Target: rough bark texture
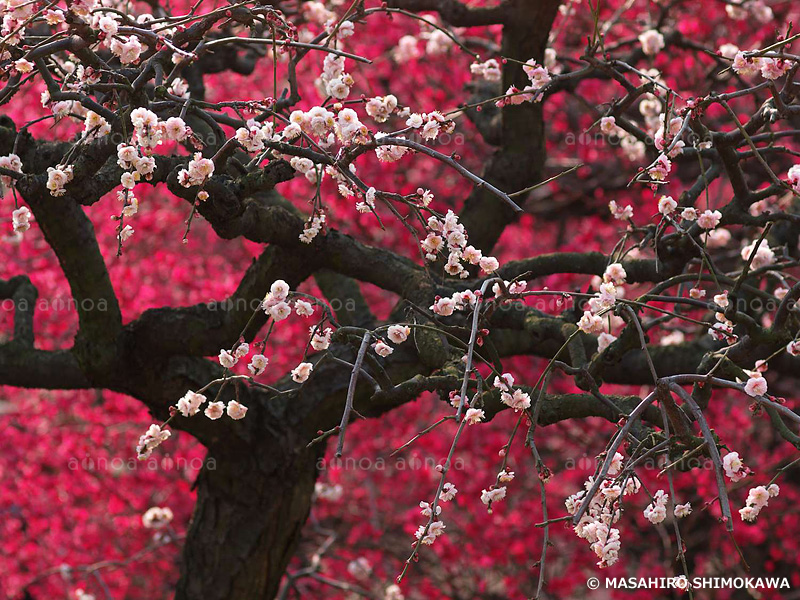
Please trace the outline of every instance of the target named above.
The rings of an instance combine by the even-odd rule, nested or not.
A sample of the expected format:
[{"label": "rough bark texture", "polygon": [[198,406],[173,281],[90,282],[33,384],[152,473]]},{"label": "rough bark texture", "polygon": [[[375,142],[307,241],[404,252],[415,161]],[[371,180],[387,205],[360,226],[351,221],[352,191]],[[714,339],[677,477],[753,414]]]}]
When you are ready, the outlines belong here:
[{"label": "rough bark texture", "polygon": [[[463,282],[443,279],[390,250],[368,246],[332,229],[307,246],[297,241],[304,221],[273,188],[295,174],[284,160],[245,175],[217,174],[207,185],[212,197],[199,208],[202,215],[222,239],[242,238],[268,246],[249,267],[229,301],[236,307],[261,301],[273,281],[284,278],[293,288],[313,276],[327,298],[353,298],[357,312],[337,315],[341,326],[327,355],[319,353],[313,378],[298,391],[279,396],[255,387],[242,390],[249,417],[242,421],[176,418],[173,426],[188,431],[208,448],[208,458],[197,482],[198,500],[186,540],[176,597],[181,600],[267,599],[274,597],[310,509],[318,459],[325,445],[306,446],[319,432],[333,429],[341,418],[360,328],[376,323],[359,292],[358,281],[373,284],[399,296],[396,314],[408,310],[408,301],[425,308],[437,297],[465,289]],[[157,418],[167,419],[170,407],[189,389],[196,390],[222,374],[219,365],[203,359],[234,343],[242,331],[250,342],[266,319],[247,310],[217,310],[205,305],[150,310],[123,327],[119,306],[89,219],[83,210],[120,183],[114,147],[103,141],[87,143],[76,161],[76,177],[63,197],[53,198],[45,187],[47,167],[58,164],[69,145],[37,141],[0,116],[0,157],[15,148],[22,158],[25,174],[15,183],[60,262],[79,309],[80,329],[72,348],[46,352],[34,348],[33,312],[36,290],[25,276],[0,282],[0,298],[15,301],[14,339],[0,344],[0,384],[55,389],[107,388],[139,398]],[[451,338],[420,329],[387,359],[370,358],[356,391],[355,409],[365,417],[377,417],[419,396],[420,392],[457,389],[469,326],[456,315],[446,325]],[[615,422],[619,416],[592,388],[603,381],[642,385],[653,381],[638,337],[627,335],[598,358],[595,338],[579,334],[559,356],[587,394],[546,395],[539,417],[541,426],[572,418],[600,416]],[[555,0],[510,0],[497,7],[472,9],[453,0],[393,0],[391,5],[410,10],[435,10],[453,26],[503,24],[502,54],[522,61],[541,60],[559,3]],[[540,103],[504,107],[498,127],[479,127],[498,148],[485,165],[483,179],[510,193],[540,182],[545,164],[545,127]],[[498,310],[488,317],[485,348],[499,358],[522,355],[553,358],[575,331],[578,314],[568,311],[556,316],[533,310]],[[473,244],[488,253],[517,213],[480,185],[467,197],[461,217]],[[547,254],[506,264],[499,274],[507,280],[524,274],[529,282],[556,273],[602,274],[611,257],[598,252]],[[624,260],[629,282],[660,282],[683,273],[688,261],[699,257],[697,244],[672,233],[659,239],[658,259]],[[711,353],[719,347],[707,338],[674,346],[647,348],[658,373],[662,376],[711,368]],[[759,329],[743,316],[744,339],[727,359],[748,366],[791,340],[785,309],[770,330]],[[736,130],[718,139],[729,147],[719,155],[736,191],[739,209],[726,209],[725,224],[760,223],[745,210],[755,199],[742,180]],[[198,98],[203,96],[202,69],[248,72],[254,59],[251,55],[221,53],[197,63],[187,75]],[[177,184],[176,174],[186,161],[180,157],[159,157],[154,183],[165,182],[173,193],[193,203],[196,193]],[[723,169],[715,163],[680,200],[688,207]],[[522,70],[510,62],[504,69],[503,86],[526,87]],[[787,357],[771,362],[770,369],[797,374],[797,361]],[[492,416],[503,407],[487,393],[487,416]],[[201,35],[210,24],[197,24],[178,35]],[[636,399],[613,398],[619,408],[630,410]],[[744,283],[740,294],[766,294]],[[766,121],[756,115],[747,126],[761,128]],[[794,221],[785,235],[798,235]],[[468,288],[478,289],[482,281],[472,279]],[[104,303],[105,310],[82,309]],[[297,387],[286,380],[278,388]]]},{"label": "rough bark texture", "polygon": [[226,457],[218,460],[210,452],[197,483],[198,499],[186,541],[176,599],[219,600],[237,598],[274,598],[287,565],[297,546],[302,528],[309,514],[316,473],[317,449],[305,449],[305,443],[291,445],[290,440],[264,438],[264,443],[255,447],[245,456]]}]

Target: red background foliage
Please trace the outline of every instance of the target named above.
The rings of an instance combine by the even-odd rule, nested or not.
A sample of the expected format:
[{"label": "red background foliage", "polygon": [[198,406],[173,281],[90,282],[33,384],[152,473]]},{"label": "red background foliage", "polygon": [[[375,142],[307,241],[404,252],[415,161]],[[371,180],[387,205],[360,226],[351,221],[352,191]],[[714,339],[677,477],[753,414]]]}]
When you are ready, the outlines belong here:
[{"label": "red background foliage", "polygon": [[[79,586],[103,598],[100,579],[57,568],[136,559],[98,570],[113,598],[166,598],[178,576],[179,541],[135,557],[152,543],[152,531],[143,528],[140,517],[150,506],[168,506],[175,512],[174,534],[185,532],[194,501],[191,486],[204,449],[179,431],[145,463],[136,463],[134,445],[152,419],[137,400],[108,392],[44,392],[1,388],[3,434],[0,440],[0,536],[5,543],[0,558],[0,593],[6,598],[21,598],[26,585],[34,598],[62,597]],[[399,573],[421,519],[417,503],[430,499],[439,476],[425,459],[443,462],[452,439],[453,425],[448,423],[393,458],[388,453],[446,413],[442,402],[429,394],[375,422],[358,424],[348,430],[346,466],[324,465],[319,480],[344,486],[339,502],[317,501],[300,552],[313,552],[322,539],[314,526],[338,532],[336,543],[322,561],[324,575],[351,581],[345,565],[363,555],[374,567],[373,581],[361,584],[379,591]],[[448,533],[424,552],[401,587],[408,598],[522,597],[534,591],[543,531],[533,526],[542,519],[537,479],[528,452],[517,439],[508,464],[517,474],[506,499],[489,515],[478,499],[500,468],[499,450],[507,441],[516,416],[502,413],[489,424],[468,429],[456,456],[462,461],[449,478],[460,491],[455,501],[444,506]],[[187,244],[181,242],[188,207],[163,189],[139,188],[140,210],[133,224],[137,233],[121,258],[117,257],[112,196],[89,208],[127,322],[151,307],[184,305],[227,297],[259,247],[243,240],[221,241],[202,220],[195,223]],[[375,58],[374,65],[352,67],[357,92],[368,96],[392,93],[415,110],[451,109],[466,97],[470,58],[458,51],[397,66],[390,53],[400,36],[419,32],[416,22],[379,16],[360,26],[347,45],[350,51]],[[570,217],[569,207],[557,223],[528,214],[506,231],[495,253],[502,261],[558,250],[610,249],[620,233],[604,207],[611,198],[633,204],[641,216],[656,212],[651,192],[598,186],[592,194],[554,185],[540,203],[571,199],[593,214]],[[41,293],[36,318],[37,342],[41,348],[69,347],[78,321],[55,257],[34,225],[21,244],[0,242],[0,279],[26,272]],[[604,420],[589,420],[547,427],[538,437],[543,459],[555,474],[547,488],[551,517],[564,515],[563,498],[579,489],[614,428]],[[798,489],[782,482],[782,491],[753,525],[737,523],[736,538],[757,575],[790,574],[792,586],[800,586],[800,574],[791,568],[800,549],[798,511]],[[678,501],[691,501],[696,511],[682,525],[689,546],[690,575],[741,574],[736,550],[716,521],[718,507],[700,510],[716,494],[711,470],[696,470],[676,477]],[[605,164],[608,177],[636,172],[620,150],[601,141],[569,143],[596,120],[573,97],[562,94],[546,102],[549,166],[554,173],[575,163]],[[763,418],[752,418],[743,399],[719,395],[712,404],[708,418],[731,449],[739,451],[756,474],[752,482],[765,483],[788,452]],[[417,156],[389,166],[368,160],[358,168],[363,179],[382,189],[410,193],[420,186],[435,191],[437,208],[458,207],[470,188],[456,173]],[[674,541],[645,521],[641,496],[623,516],[621,561],[607,575],[673,576]],[[713,49],[725,41],[752,48],[772,33],[772,26],[729,20],[721,3],[684,3],[677,11],[679,31]],[[548,591],[555,597],[583,596],[587,576],[598,574],[591,551],[561,523],[554,525],[548,563]],[[389,218],[383,231],[371,215],[356,216],[350,202],[325,189],[330,226],[349,231],[363,240],[417,256],[413,238]],[[224,74],[209,78],[209,99],[259,99],[272,94],[272,63],[263,59],[250,79]],[[692,96],[694,83],[712,67],[712,58],[675,50],[654,60],[672,86]],[[269,373],[274,380],[295,365],[303,349],[291,342],[304,335],[306,324],[294,317],[277,329]],[[560,57],[579,57],[592,17],[583,4],[554,42]],[[451,146],[476,171],[489,151],[465,119],[461,119]],[[615,40],[629,40],[639,33],[650,3],[638,2],[613,31]],[[40,115],[37,88],[27,90],[29,102],[13,102],[11,115],[19,125]],[[580,96],[592,103],[606,101],[617,92],[611,83],[598,81],[583,84]],[[506,367],[525,383],[535,381],[543,365],[538,359],[519,359]],[[303,69],[305,109],[318,97],[312,86],[321,62],[312,56]],[[310,186],[298,178],[280,190],[303,209]],[[587,278],[560,276],[535,284],[563,290],[587,285]],[[388,314],[393,298],[365,285],[365,293],[379,315]],[[341,597],[341,592],[312,582],[303,584],[310,597]],[[11,196],[0,201],[4,231],[10,231]],[[10,332],[12,312],[3,306],[0,335]],[[666,485],[652,469],[645,480],[651,491]],[[778,3],[773,10],[788,23],[790,3]],[[68,136],[67,126],[51,132],[41,125],[36,134]],[[712,187],[712,203],[727,196],[722,184]],[[735,508],[743,505],[746,488],[732,492]],[[651,598],[654,592],[640,591],[624,597]],[[601,8],[609,16],[618,2]],[[309,282],[300,290],[315,293]]]}]

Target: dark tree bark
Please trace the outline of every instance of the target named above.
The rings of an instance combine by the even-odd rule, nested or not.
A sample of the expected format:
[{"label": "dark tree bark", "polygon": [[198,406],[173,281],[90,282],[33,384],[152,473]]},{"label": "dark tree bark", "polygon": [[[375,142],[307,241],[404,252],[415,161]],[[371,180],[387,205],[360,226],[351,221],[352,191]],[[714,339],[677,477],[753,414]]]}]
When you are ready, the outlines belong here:
[{"label": "dark tree bark", "polygon": [[217,458],[210,452],[196,484],[198,498],[184,548],[180,579],[175,598],[180,599],[194,599],[219,600],[237,598],[273,598],[277,593],[281,579],[300,539],[300,533],[309,514],[316,476],[318,448],[307,449],[305,441],[266,437],[244,455]]},{"label": "dark tree bark", "polygon": [[[397,315],[412,303],[424,310],[437,297],[480,287],[483,280],[464,282],[439,279],[414,262],[387,249],[367,246],[333,229],[306,245],[297,241],[305,220],[273,188],[295,174],[283,159],[245,173],[223,168],[206,184],[211,196],[198,210],[222,239],[244,238],[267,246],[247,269],[230,300],[231,310],[205,305],[150,310],[125,325],[91,222],[83,211],[120,183],[114,147],[105,139],[84,144],[75,161],[75,179],[63,197],[53,198],[45,187],[47,167],[58,164],[71,145],[36,141],[27,131],[19,134],[9,118],[0,117],[0,157],[15,149],[22,158],[25,172],[15,183],[61,265],[79,309],[79,330],[72,348],[45,352],[34,347],[33,308],[37,293],[27,276],[0,282],[0,299],[12,299],[15,307],[13,340],[0,344],[0,384],[49,389],[109,389],[137,397],[158,419],[166,420],[178,397],[220,377],[220,365],[205,359],[242,336],[251,342],[267,319],[247,308],[259,303],[274,280],[285,279],[293,289],[313,275],[326,298],[352,298],[357,313],[342,312],[330,352],[317,354],[313,377],[299,389],[288,378],[276,384],[285,394],[244,386],[239,390],[249,413],[243,421],[176,418],[172,424],[196,437],[209,451],[196,484],[197,503],[185,542],[176,597],[180,600],[272,599],[276,594],[309,513],[324,442],[308,446],[320,431],[331,432],[341,420],[353,362],[363,328],[376,323],[358,289],[361,281],[398,295]],[[635,330],[627,327],[613,347],[598,356],[596,339],[576,333],[576,314],[549,315],[531,308],[499,309],[487,317],[485,347],[500,359],[521,354],[560,359],[585,393],[543,395],[538,425],[597,415],[615,423],[635,405],[639,398],[599,396],[596,383],[652,384],[651,365],[662,376],[698,372],[717,361],[710,337],[674,346],[647,346],[648,361]],[[365,418],[378,417],[426,392],[458,389],[469,326],[454,317],[446,325],[452,339],[422,329],[385,360],[372,356],[355,390],[354,409]],[[456,0],[392,0],[389,5],[414,11],[438,11],[443,20],[455,26],[503,24],[502,55],[521,61],[542,61],[558,0],[509,0],[495,7],[470,8]],[[509,193],[541,182],[545,164],[545,127],[541,103],[503,107],[500,122],[484,128],[498,148],[485,164],[482,179]],[[740,133],[731,131],[714,138],[721,150],[712,165],[681,198],[681,205],[690,206],[724,169],[736,190],[736,204],[726,207],[725,224],[763,225],[767,216],[751,217],[746,209],[756,199],[743,180]],[[661,282],[670,277],[698,278],[685,272],[688,261],[699,258],[697,241],[671,233],[658,241],[658,259],[624,260],[629,283]],[[460,216],[473,244],[488,253],[517,213],[483,186],[474,187]],[[528,281],[558,273],[602,274],[612,257],[596,252],[546,254],[506,264],[498,274],[506,280],[524,275]],[[771,328],[758,328],[754,316],[743,315],[743,341],[726,356],[729,362],[748,366],[786,344],[799,324],[784,305]],[[204,70],[250,72],[255,56],[225,51],[198,61],[187,74],[198,97],[202,97]],[[154,183],[165,183],[175,195],[193,204],[197,193],[176,183],[184,157],[159,157]],[[502,89],[528,84],[518,64],[504,66]],[[173,41],[200,38],[215,22],[211,16],[177,34]],[[331,164],[332,158],[308,149],[280,143],[275,150],[309,156],[318,164]],[[783,356],[769,363],[772,370],[797,376],[797,360]],[[503,409],[497,396],[484,392],[488,418]],[[586,69],[586,77],[612,77],[608,66]],[[744,282],[739,291],[754,297],[771,295]],[[751,134],[767,122],[758,114],[747,123]],[[618,74],[633,99],[645,93]],[[85,50],[77,38],[58,42],[77,52]],[[172,68],[168,53],[158,54],[161,69]],[[780,433],[800,448],[800,440],[785,427]],[[645,423],[659,421],[653,406],[644,416]],[[204,113],[206,126],[221,131],[219,123]],[[728,286],[735,282],[720,273],[719,280]],[[583,70],[565,85],[576,86]],[[799,284],[786,297],[800,297]],[[350,152],[367,152],[367,144]]]}]

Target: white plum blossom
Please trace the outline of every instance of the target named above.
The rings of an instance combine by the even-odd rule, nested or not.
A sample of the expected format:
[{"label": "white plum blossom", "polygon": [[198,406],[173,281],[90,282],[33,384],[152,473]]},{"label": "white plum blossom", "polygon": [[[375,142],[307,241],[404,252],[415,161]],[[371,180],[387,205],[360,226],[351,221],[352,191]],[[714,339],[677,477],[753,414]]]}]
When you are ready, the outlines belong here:
[{"label": "white plum blossom", "polygon": [[740,457],[738,452],[730,452],[723,457],[723,468],[727,477],[733,481],[734,483],[739,481],[748,475],[750,471],[748,467],[746,467]]},{"label": "white plum blossom", "polygon": [[601,332],[598,337],[598,352],[602,352],[612,344],[618,338],[613,335],[606,332]]},{"label": "white plum blossom", "polygon": [[253,377],[258,376],[262,374],[266,368],[269,362],[267,357],[262,354],[254,354],[248,366],[248,370]]},{"label": "white plum blossom", "polygon": [[[755,245],[760,241],[757,240],[747,245],[741,251],[742,260],[749,261],[752,254],[751,269],[758,269],[776,263],[776,257],[774,252],[763,239],[756,250]],[[754,249],[756,253],[753,255]]]},{"label": "white plum blossom", "polygon": [[647,171],[652,180],[659,182],[665,181],[670,172],[672,167],[672,163],[666,155],[661,154]]},{"label": "white plum blossom", "polygon": [[[12,171],[19,173],[22,173],[22,162],[19,156],[16,153],[12,153],[5,156],[0,156],[0,167]],[[4,175],[0,175],[0,198],[3,194],[3,187],[11,187],[13,180],[10,176]]]},{"label": "white plum blossom", "polygon": [[30,221],[32,214],[29,208],[25,206],[19,208],[12,211],[12,225],[15,233],[24,233],[30,229]]},{"label": "white plum blossom", "polygon": [[206,408],[204,412],[206,417],[212,420],[216,420],[222,417],[225,411],[225,404],[219,400],[215,402],[210,402]]},{"label": "white plum blossom", "polygon": [[600,129],[603,134],[608,135],[616,134],[617,130],[616,121],[614,116],[607,116],[600,119]]},{"label": "white plum blossom", "polygon": [[614,218],[618,220],[630,220],[633,216],[633,209],[629,204],[623,207],[619,205],[613,199],[609,203],[609,209]]},{"label": "white plum blossom", "polygon": [[472,63],[470,67],[470,71],[472,74],[491,82],[499,82],[502,78],[502,71],[500,65],[496,59],[489,59],[483,63],[477,62]]},{"label": "white plum blossom", "polygon": [[482,490],[481,495],[481,502],[485,505],[489,505],[496,502],[502,501],[506,496],[507,490],[505,486],[500,486],[502,487],[493,488],[489,490]]},{"label": "white plum blossom", "polygon": [[610,282],[617,286],[625,283],[627,277],[627,273],[621,263],[612,263],[606,267],[603,277],[604,281]]},{"label": "white plum blossom", "polygon": [[142,516],[142,523],[145,528],[150,529],[160,529],[167,526],[173,519],[173,511],[168,507],[150,507]]},{"label": "white plum blossom", "polygon": [[47,171],[48,179],[46,185],[52,196],[56,196],[56,197],[64,195],[67,191],[63,188],[73,179],[73,167],[70,165],[58,165],[55,167],[48,167]]},{"label": "white plum blossom", "polygon": [[302,362],[291,371],[292,380],[296,383],[304,383],[308,379],[310,375],[313,370],[313,364],[308,362]]},{"label": "white plum blossom", "polygon": [[411,35],[405,35],[398,40],[398,45],[393,52],[393,56],[396,62],[401,63],[408,62],[421,56],[422,54],[418,46],[418,42],[417,38]]},{"label": "white plum blossom", "polygon": [[372,572],[372,567],[369,561],[364,557],[360,557],[349,562],[347,566],[348,573],[356,579],[363,581],[368,580]]},{"label": "white plum blossom", "polygon": [[248,408],[245,406],[234,400],[228,402],[226,409],[226,412],[228,416],[235,420],[243,419],[246,415]]},{"label": "white plum blossom", "polygon": [[394,95],[388,94],[390,95],[375,97],[366,102],[365,109],[367,114],[378,122],[381,123],[385,122],[396,108],[398,103],[397,99]]},{"label": "white plum blossom", "polygon": [[452,501],[455,497],[458,491],[454,484],[448,482],[443,485],[442,491],[440,492],[439,499],[442,502],[447,502]]},{"label": "white plum blossom", "polygon": [[374,351],[381,357],[386,357],[393,353],[393,348],[382,341],[378,340],[373,346]]},{"label": "white plum blossom", "polygon": [[452,315],[455,309],[456,305],[452,298],[439,298],[430,308],[435,314],[442,316],[448,316]]},{"label": "white plum blossom", "polygon": [[233,354],[226,350],[222,349],[219,354],[218,359],[221,366],[226,369],[230,369],[234,367],[239,360]]},{"label": "white plum blossom", "polygon": [[389,338],[393,343],[398,344],[405,342],[408,338],[411,332],[411,328],[405,325],[396,324],[389,327],[387,333]]},{"label": "white plum blossom", "polygon": [[578,323],[579,329],[585,333],[590,334],[598,334],[602,332],[605,324],[603,318],[600,316],[587,311],[585,311]]},{"label": "white plum blossom", "polygon": [[215,168],[213,161],[211,159],[203,158],[200,153],[195,153],[192,160],[188,163],[188,169],[182,169],[178,175],[178,181],[184,187],[201,186],[213,175]]},{"label": "white plum blossom", "polygon": [[297,300],[295,303],[295,311],[298,316],[309,317],[313,315],[314,311],[313,305],[309,302],[302,300]]},{"label": "white plum blossom", "polygon": [[[421,510],[421,514],[426,517],[431,517],[433,513],[433,509],[430,503],[424,501],[420,501],[419,506]],[[437,505],[436,510],[436,516],[440,515],[442,511],[442,507]]]},{"label": "white plum blossom", "polygon": [[426,527],[421,525],[417,531],[416,530],[415,536],[422,544],[427,545],[433,544],[437,537],[443,534],[446,527],[442,521],[433,521],[427,529],[427,534],[425,533]]},{"label": "white plum blossom", "polygon": [[652,524],[659,524],[665,519],[667,514],[666,507],[668,496],[664,490],[658,490],[655,494],[652,502],[644,511],[644,515]]},{"label": "white plum blossom", "polygon": [[800,164],[796,164],[789,169],[787,173],[787,177],[790,184],[794,190],[800,193]]},{"label": "white plum blossom", "polygon": [[84,138],[87,140],[93,140],[104,136],[111,132],[111,127],[107,120],[93,111],[90,110],[86,112],[84,123]]},{"label": "white plum blossom", "polygon": [[143,50],[143,46],[136,36],[131,36],[122,38],[114,37],[109,47],[112,53],[118,57],[123,65],[126,65],[137,62]]},{"label": "white plum blossom", "polygon": [[513,480],[515,476],[514,471],[504,470],[498,473],[498,480],[502,483],[507,483]]},{"label": "white plum blossom", "polygon": [[725,58],[732,60],[739,52],[739,47],[734,44],[730,43],[726,43],[721,45],[718,49],[718,54]]},{"label": "white plum blossom", "polygon": [[485,417],[485,413],[482,409],[470,408],[466,412],[464,417],[468,424],[469,425],[473,425],[482,422]]},{"label": "white plum blossom", "polygon": [[738,511],[743,521],[753,522],[758,516],[761,510],[768,505],[769,498],[779,496],[780,487],[773,483],[767,487],[763,486],[758,486],[749,490],[748,496],[746,502],[746,506]]},{"label": "white plum blossom", "polygon": [[756,371],[752,373],[745,385],[745,391],[750,397],[764,396],[767,392],[767,382],[761,373]]},{"label": "white plum blossom", "polygon": [[331,336],[334,331],[330,328],[326,328],[323,332],[319,332],[316,327],[311,327],[311,339],[310,344],[314,350],[320,351],[328,348],[330,344]]},{"label": "white plum blossom", "polygon": [[171,431],[162,428],[156,424],[152,424],[145,433],[139,439],[136,449],[139,460],[147,459],[151,455],[152,450],[168,439],[171,435]]},{"label": "white plum blossom", "polygon": [[274,321],[278,322],[287,319],[291,314],[291,306],[287,302],[283,301],[279,301],[266,309],[267,314],[272,317]]},{"label": "white plum blossom", "polygon": [[185,417],[189,417],[197,414],[201,405],[206,402],[207,398],[202,394],[194,392],[190,390],[179,400],[176,406],[181,414]]},{"label": "white plum blossom", "polygon": [[739,51],[734,57],[732,67],[733,71],[740,75],[745,77],[754,75],[760,72],[762,57],[746,57],[743,52]]},{"label": "white plum blossom", "polygon": [[664,37],[659,31],[652,29],[645,31],[638,36],[639,41],[642,47],[644,54],[648,56],[654,56],[660,52],[665,46]]},{"label": "white plum blossom", "polygon": [[497,388],[504,392],[511,392],[513,388],[515,380],[511,373],[504,373],[499,376],[496,376],[493,383],[493,387]]},{"label": "white plum blossom", "polygon": [[529,91],[527,90],[539,91],[549,83],[550,83],[551,79],[547,68],[538,64],[535,60],[531,59],[526,62],[523,66],[523,70],[528,77],[532,85],[524,90]]},{"label": "white plum blossom", "polygon": [[180,117],[170,117],[164,124],[164,129],[167,139],[180,142],[186,139],[191,134],[191,130]]},{"label": "white plum blossom", "polygon": [[677,203],[671,196],[663,195],[659,200],[658,204],[658,208],[659,212],[663,215],[669,215],[673,213],[677,207]]},{"label": "white plum blossom", "polygon": [[706,210],[697,217],[697,224],[702,228],[707,230],[716,228],[722,217],[721,211],[716,210],[712,211],[710,210]]},{"label": "white plum blossom", "polygon": [[761,57],[760,62],[760,72],[763,78],[770,80],[774,80],[780,78],[790,70],[793,64],[793,62],[781,58]]},{"label": "white plum blossom", "polygon": [[272,298],[279,301],[285,300],[288,296],[290,291],[290,287],[287,282],[279,279],[272,283],[270,287],[270,293]]},{"label": "white plum blossom", "polygon": [[519,389],[515,389],[513,393],[505,392],[501,393],[501,402],[505,404],[516,411],[529,409],[531,405],[531,398],[528,394]]},{"label": "white plum blossom", "polygon": [[134,228],[128,224],[123,227],[119,232],[118,237],[121,242],[125,242],[132,237],[135,232]]},{"label": "white plum blossom", "polygon": [[479,262],[481,268],[485,273],[490,274],[496,271],[499,267],[499,262],[496,258],[489,256],[491,257],[482,257]]}]

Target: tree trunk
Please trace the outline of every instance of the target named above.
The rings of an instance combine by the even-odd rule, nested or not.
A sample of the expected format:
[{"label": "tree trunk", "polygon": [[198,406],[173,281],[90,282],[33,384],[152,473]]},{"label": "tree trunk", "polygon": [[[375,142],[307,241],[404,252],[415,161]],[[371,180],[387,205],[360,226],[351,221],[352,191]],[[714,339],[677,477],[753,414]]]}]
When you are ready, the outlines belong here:
[{"label": "tree trunk", "polygon": [[304,444],[283,443],[266,437],[264,443],[254,447],[248,455],[217,458],[209,454],[197,482],[198,499],[184,546],[181,574],[175,598],[179,600],[213,600],[272,599],[277,594],[282,577],[299,541],[301,530],[309,514],[317,471],[318,450],[305,448]]}]

